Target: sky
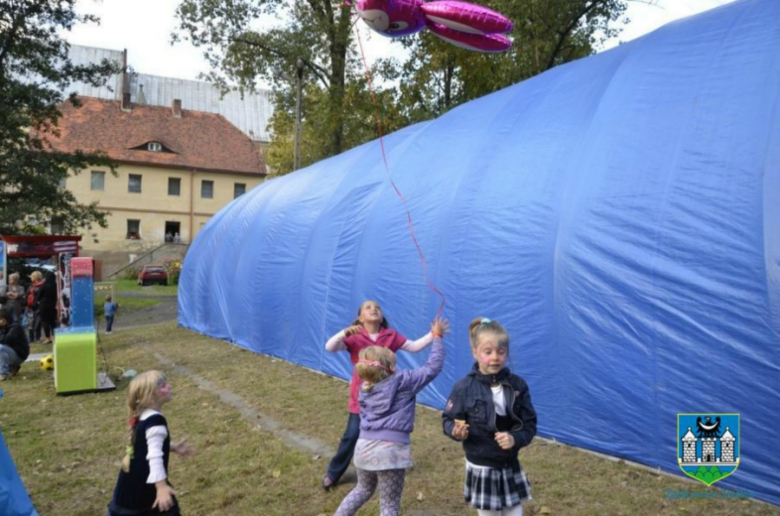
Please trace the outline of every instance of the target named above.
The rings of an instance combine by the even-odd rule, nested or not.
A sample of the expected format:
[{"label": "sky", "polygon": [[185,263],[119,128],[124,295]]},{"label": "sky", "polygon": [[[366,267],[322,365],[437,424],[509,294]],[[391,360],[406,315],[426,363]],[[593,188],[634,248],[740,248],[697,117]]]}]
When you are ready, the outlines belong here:
[{"label": "sky", "polygon": [[[101,25],[80,25],[64,35],[69,43],[118,50],[128,49],[128,62],[137,72],[183,79],[197,79],[199,74],[209,72],[209,66],[202,57],[202,52],[186,41],[170,45],[170,35],[176,28],[175,10],[179,0],[82,0],[77,5],[77,12],[95,14],[101,18]],[[619,38],[609,41],[604,50],[648,33],[674,20],[687,17],[729,3],[736,0],[634,0],[629,2],[629,6],[626,14],[631,20]],[[391,45],[388,39],[371,32],[365,24],[358,23],[367,59],[370,63],[375,56],[397,55],[401,45]]]}]

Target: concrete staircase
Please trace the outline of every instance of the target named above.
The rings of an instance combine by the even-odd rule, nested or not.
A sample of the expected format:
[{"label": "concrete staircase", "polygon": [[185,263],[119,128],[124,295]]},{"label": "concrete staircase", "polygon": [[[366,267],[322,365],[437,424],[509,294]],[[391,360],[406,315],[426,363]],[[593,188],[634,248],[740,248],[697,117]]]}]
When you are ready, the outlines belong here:
[{"label": "concrete staircase", "polygon": [[120,279],[123,273],[130,269],[139,269],[145,265],[152,264],[162,264],[166,260],[183,261],[190,244],[182,243],[165,243],[145,253],[126,264],[121,266],[104,276],[106,278],[110,280]]}]

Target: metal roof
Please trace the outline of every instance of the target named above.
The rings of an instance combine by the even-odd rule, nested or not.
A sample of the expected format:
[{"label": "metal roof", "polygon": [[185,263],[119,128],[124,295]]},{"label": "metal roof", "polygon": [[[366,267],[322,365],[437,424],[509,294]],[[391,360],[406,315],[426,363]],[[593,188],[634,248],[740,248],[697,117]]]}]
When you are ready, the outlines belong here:
[{"label": "metal roof", "polygon": [[245,93],[242,98],[240,92],[232,91],[222,97],[218,88],[205,82],[164,77],[134,72],[130,77],[131,101],[136,102],[140,88],[143,87],[143,94],[148,105],[171,106],[173,99],[182,99],[182,109],[217,113],[222,115],[253,140],[266,142],[270,140],[270,135],[267,129],[268,122],[273,111],[273,106],[270,91],[264,90],[254,93]]},{"label": "metal roof", "polygon": [[[84,46],[75,45],[71,45],[69,53],[69,57],[72,63],[76,65],[86,65],[94,63],[99,63],[104,59],[116,62],[121,66],[123,62],[123,52],[115,50]],[[104,86],[97,87],[81,82],[72,83],[68,89],[67,94],[75,90],[79,96],[94,97],[104,99],[116,100],[121,99],[122,79],[122,73],[114,75]]]},{"label": "metal roof", "polygon": [[[273,110],[272,95],[269,90],[262,90],[252,93],[229,92],[222,98],[219,89],[207,82],[181,79],[131,72],[130,77],[131,102],[137,102],[139,90],[143,85],[144,104],[158,106],[171,106],[174,99],[181,99],[182,109],[200,111],[220,114],[255,141],[270,142],[270,134],[267,128]],[[78,45],[70,45],[70,59],[75,64],[99,63],[104,58],[115,61],[121,65],[124,61],[124,51],[97,48]],[[106,85],[98,88],[82,83],[73,83],[67,92],[74,91],[83,96],[114,100],[122,100],[122,73],[110,78]]]}]

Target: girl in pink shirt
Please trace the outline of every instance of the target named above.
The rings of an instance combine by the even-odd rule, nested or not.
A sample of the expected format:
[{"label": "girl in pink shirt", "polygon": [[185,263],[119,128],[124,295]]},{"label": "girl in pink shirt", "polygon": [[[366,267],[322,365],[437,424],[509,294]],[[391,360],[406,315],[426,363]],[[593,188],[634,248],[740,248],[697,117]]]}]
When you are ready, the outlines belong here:
[{"label": "girl in pink shirt", "polygon": [[[360,351],[370,346],[378,346],[387,348],[394,352],[401,350],[412,352],[418,352],[433,342],[433,337],[430,332],[416,341],[411,341],[389,326],[378,303],[372,300],[362,302],[358,311],[358,318],[348,327],[331,337],[326,344],[326,350],[333,352],[345,350],[350,352],[350,358],[353,365],[358,362]],[[349,415],[348,423],[339,445],[336,455],[331,459],[325,476],[322,481],[322,487],[327,490],[337,483],[349,466],[353,456],[360,430],[358,395],[361,381],[354,369],[350,386]]]}]

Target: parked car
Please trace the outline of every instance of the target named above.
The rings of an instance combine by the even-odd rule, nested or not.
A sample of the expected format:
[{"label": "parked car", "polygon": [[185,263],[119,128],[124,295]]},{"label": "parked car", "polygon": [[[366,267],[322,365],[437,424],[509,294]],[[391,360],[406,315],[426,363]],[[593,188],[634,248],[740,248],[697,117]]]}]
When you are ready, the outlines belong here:
[{"label": "parked car", "polygon": [[163,285],[167,285],[167,279],[168,281],[167,273],[164,267],[160,265],[144,265],[137,278],[139,285],[144,286],[156,283]]}]

